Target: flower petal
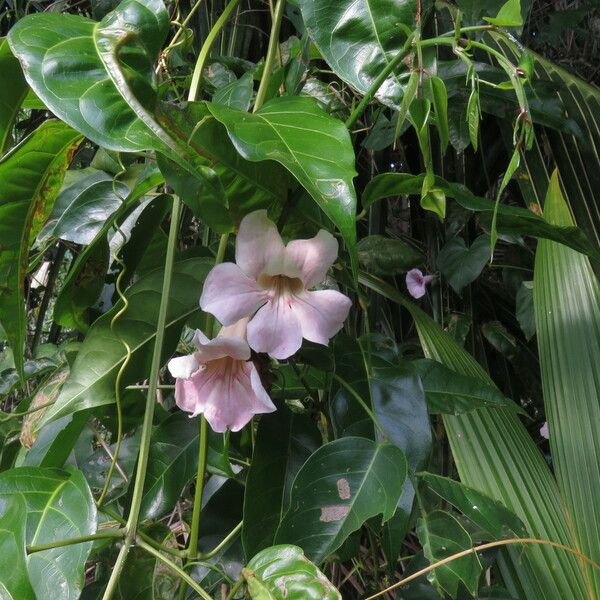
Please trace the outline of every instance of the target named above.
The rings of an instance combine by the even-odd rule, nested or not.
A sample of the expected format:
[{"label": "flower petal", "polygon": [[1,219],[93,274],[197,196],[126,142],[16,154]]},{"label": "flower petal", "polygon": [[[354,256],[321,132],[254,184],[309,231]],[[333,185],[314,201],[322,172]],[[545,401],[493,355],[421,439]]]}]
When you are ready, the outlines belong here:
[{"label": "flower petal", "polygon": [[542,437],[546,439],[549,439],[549,429],[548,424],[549,423],[545,422],[544,423],[540,429],[539,432]]},{"label": "flower petal", "polygon": [[199,363],[193,354],[189,355],[177,357],[170,360],[167,365],[169,371],[174,378],[189,379],[200,367]]},{"label": "flower petal", "polygon": [[252,401],[254,414],[260,414],[274,412],[276,408],[271,399],[264,388],[258,372],[256,368],[252,362],[247,362],[246,365],[250,372],[250,376],[251,388],[254,394]]},{"label": "flower petal", "polygon": [[260,309],[248,324],[248,342],[251,348],[257,352],[267,352],[272,358],[285,359],[297,352],[302,343],[302,335],[301,328],[295,313],[291,306],[289,301],[283,298],[278,298],[270,301]]},{"label": "flower petal", "polygon": [[200,300],[200,305],[203,311],[213,314],[223,325],[230,325],[245,317],[251,316],[266,300],[267,292],[259,287],[255,281],[245,275],[235,263],[223,263],[214,267],[206,278]]},{"label": "flower petal", "polygon": [[206,374],[204,369],[196,372],[192,378],[188,379],[176,378],[175,389],[175,399],[177,406],[181,409],[194,415],[202,411],[205,405],[206,397],[202,390],[203,384],[205,382]]},{"label": "flower petal", "polygon": [[236,241],[236,262],[245,274],[256,279],[270,259],[275,256],[283,254],[284,250],[284,245],[276,226],[267,216],[267,210],[259,210],[246,215],[241,221]]},{"label": "flower petal", "polygon": [[330,268],[337,258],[339,246],[337,241],[332,234],[322,228],[313,239],[301,240],[296,240],[289,242],[286,248],[286,254],[288,257],[288,263],[294,261],[298,266],[300,270],[300,275],[307,289],[320,283],[325,279],[327,271]]},{"label": "flower petal", "polygon": [[320,344],[327,345],[329,341],[342,327],[348,315],[352,303],[348,297],[336,290],[318,290],[310,292],[306,292],[294,297],[293,309],[300,323],[303,337],[308,340]]},{"label": "flower petal", "polygon": [[205,344],[201,344],[194,356],[195,356],[199,363],[205,363],[226,357],[230,357],[239,360],[246,360],[250,359],[251,353],[250,348],[244,338],[239,337],[221,336],[216,337]]},{"label": "flower petal", "polygon": [[406,283],[409,294],[416,299],[423,297],[426,293],[426,286],[433,278],[433,276],[424,276],[420,270],[415,268],[407,272],[406,277]]}]

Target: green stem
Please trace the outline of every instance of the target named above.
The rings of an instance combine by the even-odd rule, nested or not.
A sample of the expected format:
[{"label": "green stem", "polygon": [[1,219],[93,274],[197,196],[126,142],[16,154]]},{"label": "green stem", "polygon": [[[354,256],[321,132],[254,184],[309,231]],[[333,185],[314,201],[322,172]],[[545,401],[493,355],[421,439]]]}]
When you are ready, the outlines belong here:
[{"label": "green stem", "polygon": [[8,414],[0,419],[0,423],[3,423],[13,419],[15,419],[29,415],[49,407],[55,404],[56,400],[51,400],[53,401],[46,402],[26,411],[12,413]]},{"label": "green stem", "polygon": [[203,560],[213,557],[225,547],[241,530],[243,525],[243,521],[241,521],[217,546],[210,551],[205,553],[199,553],[197,557]]},{"label": "green stem", "polygon": [[51,549],[63,547],[103,539],[122,538],[125,534],[125,528],[119,528],[121,529],[110,530],[99,532],[85,536],[82,536],[46,544],[26,546],[27,555]]},{"label": "green stem", "polygon": [[142,499],[147,467],[158,381],[169,299],[180,212],[180,199],[175,195],[173,202],[166,256],[161,299],[159,310],[154,348],[151,367],[148,392],[146,402],[135,483],[126,527],[127,533],[112,571],[107,587],[103,596],[103,600],[110,600],[114,593],[129,550],[136,538],[138,522]]},{"label": "green stem", "polygon": [[163,57],[165,57],[169,51],[177,45],[177,41],[184,31],[187,25],[197,10],[200,6],[204,0],[198,0],[190,10],[184,21],[180,24],[178,29],[168,46],[163,50]]},{"label": "green stem", "polygon": [[227,5],[208,34],[199,53],[192,76],[188,97],[189,102],[197,100],[201,83],[203,71],[211,49],[218,36],[230,17],[240,0],[231,0]]},{"label": "green stem", "polygon": [[232,587],[226,598],[226,600],[233,600],[234,597],[237,592],[242,586],[244,582],[244,578],[240,578]]},{"label": "green stem", "polygon": [[213,600],[211,596],[205,591],[182,569],[176,564],[166,557],[160,552],[142,540],[138,540],[137,545],[162,562],[167,566],[183,580],[187,584],[199,594],[202,599],[209,600]]},{"label": "green stem", "polygon": [[412,48],[414,35],[410,35],[405,42],[399,53],[395,56],[381,72],[367,91],[360,102],[353,111],[345,124],[348,129],[352,127],[363,113],[365,109],[388,76],[402,61],[410,52]]},{"label": "green stem", "polygon": [[265,60],[263,72],[256,98],[253,110],[255,112],[260,109],[264,102],[271,76],[273,65],[279,44],[279,36],[285,5],[285,0],[277,0],[274,12],[267,53]]},{"label": "green stem", "polygon": [[198,540],[199,536],[202,507],[202,497],[204,486],[205,471],[206,467],[208,446],[208,430],[206,418],[201,414],[200,425],[199,457],[195,492],[191,526],[188,548],[188,560],[194,560],[198,555]]},{"label": "green stem", "polygon": [[356,400],[365,411],[371,419],[382,437],[387,438],[387,437],[382,427],[374,413],[371,409],[354,389],[341,377],[334,373],[333,376]]}]

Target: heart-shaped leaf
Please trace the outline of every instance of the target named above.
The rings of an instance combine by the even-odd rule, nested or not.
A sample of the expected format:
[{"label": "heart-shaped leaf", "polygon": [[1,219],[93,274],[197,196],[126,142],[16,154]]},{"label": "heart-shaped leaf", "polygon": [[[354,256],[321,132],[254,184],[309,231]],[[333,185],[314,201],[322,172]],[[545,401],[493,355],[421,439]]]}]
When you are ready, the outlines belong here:
[{"label": "heart-shaped leaf", "polygon": [[424,258],[422,254],[412,246],[400,239],[390,239],[378,234],[361,239],[357,246],[359,261],[366,271],[382,276],[393,275],[403,273],[423,263]]},{"label": "heart-shaped leaf", "polygon": [[323,600],[341,600],[341,596],[334,586],[316,566],[305,557],[301,547],[290,545],[278,545],[266,549],[255,555],[242,572],[247,584],[250,596],[255,600],[305,600],[312,598]]},{"label": "heart-shaped leaf", "polygon": [[255,162],[270,160],[277,161],[289,170],[310,194],[322,210],[340,230],[349,250],[354,268],[356,268],[356,230],[355,226],[356,198],[353,184],[355,156],[349,135],[343,123],[321,110],[313,99],[301,97],[280,97],[269,101],[256,112],[251,114],[215,104],[209,104],[209,110],[218,121],[224,124],[234,145],[245,159]]},{"label": "heart-shaped leaf", "polygon": [[[20,467],[3,472],[0,476],[0,504],[5,499],[18,496],[24,499],[27,510],[26,541],[29,546],[41,545],[96,533],[96,506],[82,472],[76,470],[66,471],[55,469],[28,467]],[[55,548],[29,554],[26,562],[30,581],[37,598],[78,598],[84,584],[84,566],[93,543],[87,542],[78,544]]]},{"label": "heart-shaped leaf", "polygon": [[47,121],[0,162],[0,237],[0,320],[14,354],[17,371],[23,376],[23,349],[25,334],[25,309],[23,283],[27,272],[30,245],[51,209],[74,151],[81,141],[81,136],[65,124],[57,121]]},{"label": "heart-shaped leaf", "polygon": [[[331,0],[325,2],[318,2],[314,0],[298,0],[297,4],[300,8],[305,25],[321,54],[338,76],[364,95],[381,72],[401,49],[406,38],[406,28],[413,28],[417,2],[413,0]],[[394,72],[381,85],[377,93],[378,99],[390,106],[398,108],[408,74],[408,69],[401,80]]]},{"label": "heart-shaped leaf", "polygon": [[402,451],[390,443],[376,443],[365,438],[345,437],[326,444],[313,453],[300,470],[293,484],[289,509],[276,533],[276,543],[293,543],[302,547],[308,558],[318,563],[340,546],[348,536],[370,518],[382,514],[384,523],[393,516],[402,491],[407,472],[406,460]]},{"label": "heart-shaped leaf", "polygon": [[[94,323],[77,355],[71,373],[55,403],[44,417],[44,423],[74,412],[114,402],[114,388],[116,375],[126,356],[126,350],[121,340],[126,341],[131,349],[131,359],[122,379],[123,386],[145,378],[149,372],[152,349],[155,337],[162,288],[163,270],[157,270],[142,278],[126,292],[129,305],[126,312],[117,320],[112,333],[110,323],[115,312],[121,309],[121,303],[117,303],[114,308]],[[212,260],[201,258],[191,258],[177,262],[173,270],[171,292],[166,323],[163,357],[169,356],[175,348],[185,321],[199,312],[198,297],[205,277],[212,266]]]},{"label": "heart-shaped leaf", "polygon": [[473,241],[472,245],[468,249],[463,238],[456,236],[450,239],[439,252],[437,263],[439,269],[456,292],[460,293],[465,286],[471,283],[479,276],[490,257],[490,240],[488,235],[481,235]]}]

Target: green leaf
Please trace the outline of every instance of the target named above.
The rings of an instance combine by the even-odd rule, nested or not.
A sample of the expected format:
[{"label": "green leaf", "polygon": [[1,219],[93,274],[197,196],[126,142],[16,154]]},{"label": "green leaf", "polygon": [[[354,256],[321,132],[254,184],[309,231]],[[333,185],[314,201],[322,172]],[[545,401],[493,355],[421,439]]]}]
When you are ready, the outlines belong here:
[{"label": "green leaf", "polygon": [[501,26],[512,27],[523,26],[523,19],[521,13],[521,4],[520,0],[509,0],[504,4],[503,4],[495,18],[484,17],[485,20],[495,25]]},{"label": "green leaf", "polygon": [[322,446],[305,463],[295,479],[291,494],[290,507],[276,533],[276,543],[294,543],[301,546],[309,559],[317,563],[341,546],[344,540],[370,518],[382,514],[384,523],[392,517],[401,494],[407,471],[406,459],[400,449],[388,443],[377,444],[365,438],[345,437]]},{"label": "green leaf", "polygon": [[[416,10],[416,2],[412,0],[360,0],[356,2],[349,0],[330,0],[326,2],[316,2],[312,0],[298,0],[297,4],[301,11],[304,23],[321,54],[338,76],[358,91],[364,94],[370,87],[381,72],[401,49],[406,38],[407,29],[412,32]],[[384,81],[377,93],[377,98],[387,105],[398,108],[403,94],[404,83],[408,77],[408,71],[402,77],[392,74]]]},{"label": "green leaf", "polygon": [[23,375],[23,357],[25,334],[25,309],[23,284],[28,268],[28,257],[30,245],[51,209],[74,151],[81,141],[81,136],[65,124],[55,121],[47,121],[17,147],[4,156],[0,164],[0,238],[2,242],[0,246],[0,320],[14,354],[16,369]]},{"label": "green leaf", "polygon": [[246,556],[251,556],[273,544],[276,531],[289,504],[292,483],[301,466],[321,444],[321,435],[315,423],[308,416],[292,413],[286,408],[282,408],[275,412],[261,418],[257,432],[251,466],[247,476],[244,497],[244,526],[242,532],[242,541]]},{"label": "green leaf", "polygon": [[[17,496],[25,501],[27,510],[26,541],[28,545],[40,545],[92,534],[96,532],[96,508],[88,486],[81,472],[75,470],[65,471],[54,469],[27,467],[21,467],[0,473],[0,501]],[[37,598],[78,598],[84,584],[84,568],[92,543],[88,542],[58,548],[54,548],[30,554],[27,558],[27,571]],[[56,594],[61,589],[61,596]]]},{"label": "green leaf", "polygon": [[[544,458],[513,410],[475,410],[458,416],[444,416],[444,424],[461,481],[503,504],[523,521],[529,533],[537,538],[553,540],[571,547],[576,545],[571,529],[565,518],[564,505],[553,477]],[[578,560],[552,548],[544,547],[518,547],[502,552],[501,570],[525,597],[548,600],[566,597],[580,600],[589,597],[584,588],[583,577]],[[366,274],[359,277],[362,283],[405,307],[414,318],[425,354],[459,373],[477,378],[488,384],[493,383],[481,366],[427,315],[413,303],[407,300],[394,288]]]},{"label": "green leaf", "polygon": [[395,128],[394,139],[398,137],[401,131],[411,105],[417,93],[419,85],[420,75],[418,71],[412,71],[406,85],[400,106],[398,111]]},{"label": "green leaf", "polygon": [[426,80],[428,88],[427,89],[434,108],[436,119],[436,124],[443,153],[445,151],[449,142],[448,107],[448,100],[446,87],[442,79],[436,76],[432,76]]},{"label": "green leaf", "polygon": [[412,268],[422,264],[424,260],[423,255],[411,245],[399,239],[391,239],[381,235],[372,235],[361,239],[357,246],[359,263],[369,272],[379,275],[394,275],[404,273]]},{"label": "green leaf", "polygon": [[489,259],[489,236],[481,235],[475,239],[469,249],[462,237],[456,236],[450,239],[443,247],[438,254],[437,265],[441,272],[455,291],[459,294],[465,286],[473,282],[481,273]]},{"label": "green leaf", "polygon": [[446,367],[441,363],[427,359],[421,359],[404,363],[410,370],[418,374],[423,385],[430,414],[451,414],[456,415],[483,408],[505,408],[519,412],[523,412],[521,408],[511,400],[507,398],[494,386],[486,384],[475,378],[458,373]]},{"label": "green leaf", "polygon": [[[423,547],[424,553],[430,563],[436,562],[473,546],[473,542],[470,536],[457,519],[447,512],[435,510],[421,518],[417,524],[417,534]],[[474,596],[477,590],[478,581],[482,566],[477,555],[473,553],[441,566],[430,573],[436,587],[440,592],[444,591],[452,597],[456,597],[460,583],[464,584],[468,591]]]},{"label": "green leaf", "polygon": [[266,549],[255,555],[242,572],[248,586],[249,596],[255,600],[306,600],[310,598],[322,600],[341,600],[341,596],[334,586],[316,566],[305,557],[301,547],[290,545],[278,545]]},{"label": "green leaf", "polygon": [[[163,270],[157,270],[142,278],[125,292],[129,305],[125,314],[118,319],[111,333],[110,323],[113,316],[122,306],[120,302],[111,310],[94,323],[77,355],[71,373],[55,403],[44,417],[44,423],[81,410],[113,403],[115,378],[126,356],[126,352],[121,339],[128,343],[132,352],[131,359],[121,381],[124,386],[147,377],[155,337],[162,286]],[[212,261],[204,258],[190,258],[179,262],[174,266],[169,307],[167,314],[163,358],[169,356],[174,350],[185,322],[199,312],[198,298],[205,277],[212,266]]]},{"label": "green leaf", "polygon": [[516,296],[516,311],[515,315],[524,334],[528,341],[535,335],[536,329],[535,316],[533,298],[533,281],[523,281],[518,290]]},{"label": "green leaf", "polygon": [[514,537],[527,537],[527,531],[520,519],[516,516],[501,503],[487,496],[476,490],[451,479],[429,473],[422,473],[418,476],[438,495],[451,504],[473,522],[496,540]]},{"label": "green leaf", "polygon": [[466,118],[467,120],[469,137],[474,150],[476,152],[478,148],[479,134],[480,109],[479,104],[479,95],[476,89],[473,88],[469,97],[467,108],[467,114]]},{"label": "green leaf", "polygon": [[220,104],[237,110],[246,111],[250,108],[253,92],[253,76],[251,72],[246,72],[238,79],[224,86],[215,92],[212,98],[212,102],[216,104]]},{"label": "green leaf", "polygon": [[0,88],[0,156],[2,156],[10,144],[12,129],[20,107],[28,91],[28,86],[23,75],[19,62],[13,55],[5,38],[0,38],[0,77],[5,84]]},{"label": "green leaf", "polygon": [[[173,508],[181,496],[184,488],[197,473],[199,446],[199,418],[192,419],[185,413],[178,411],[170,416],[153,430],[149,458],[149,462],[140,512],[142,520],[159,518]],[[223,436],[209,430],[209,443],[207,465],[209,472],[227,476],[233,476],[227,457],[223,455],[222,442]]]},{"label": "green leaf", "polygon": [[[600,385],[596,376],[600,352],[600,285],[586,257],[569,249],[544,240],[537,247],[534,275],[534,304],[544,401],[550,436],[550,445],[556,477],[577,539],[577,549],[594,561],[600,560],[600,530],[589,501],[600,493],[600,451],[597,444],[600,433]],[[553,171],[545,203],[545,216],[550,222],[562,225],[572,225],[572,219],[560,188],[558,172]],[[600,573],[588,567],[587,579],[590,596],[600,594]]]},{"label": "green leaf", "polygon": [[25,501],[22,496],[17,495],[6,499],[0,498],[0,552],[3,558],[0,562],[0,597],[4,600],[35,600],[35,595],[27,574],[26,553],[26,519],[27,515]]},{"label": "green leaf", "polygon": [[[112,80],[118,73],[114,69],[110,76],[98,52],[112,53],[115,61],[121,58],[126,66],[122,69],[128,80],[128,84],[144,102],[153,103],[155,94],[154,64],[168,29],[169,17],[162,0],[125,0],[99,23],[78,15],[50,12],[32,14],[19,20],[11,30],[8,39],[14,54],[19,58],[28,83],[51,111],[90,139],[106,148],[121,151],[134,151],[157,147],[157,139],[150,126],[140,119],[124,99]],[[128,40],[118,50],[111,45],[110,34],[127,36]]]},{"label": "green leaf", "polygon": [[356,199],[353,182],[356,172],[354,168],[355,158],[349,134],[342,122],[328,115],[320,109],[313,99],[301,97],[282,97],[271,100],[255,113],[251,114],[212,104],[208,107],[216,119],[224,124],[233,143],[244,158],[255,163],[269,159],[277,161],[289,170],[307,190],[323,211],[340,230],[350,252],[353,268],[356,268],[356,229],[355,225]]},{"label": "green leaf", "polygon": [[107,174],[101,171],[95,171],[89,172],[83,171],[73,184],[61,191],[57,198],[52,211],[44,227],[37,238],[42,242],[54,237],[84,245],[90,244],[102,229],[106,222],[123,204],[129,192],[128,187],[117,181],[113,181]]}]

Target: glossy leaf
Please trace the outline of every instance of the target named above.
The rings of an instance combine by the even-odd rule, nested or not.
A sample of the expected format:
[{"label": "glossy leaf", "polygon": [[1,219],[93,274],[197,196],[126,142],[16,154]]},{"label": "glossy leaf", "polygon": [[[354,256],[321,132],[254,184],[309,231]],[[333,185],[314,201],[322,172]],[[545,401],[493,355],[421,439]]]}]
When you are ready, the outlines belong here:
[{"label": "glossy leaf", "polygon": [[277,531],[275,543],[293,543],[301,546],[309,559],[318,562],[337,549],[349,535],[370,518],[382,514],[383,523],[392,517],[401,494],[407,471],[406,459],[400,449],[388,443],[376,443],[365,438],[345,437],[322,446],[308,459],[299,472],[292,487],[290,507]]},{"label": "glossy leaf", "polygon": [[[425,554],[431,564],[473,546],[473,542],[469,534],[451,514],[439,510],[435,510],[421,518],[417,524],[417,533]],[[437,588],[444,591],[452,597],[456,597],[461,582],[471,594],[475,595],[482,566],[477,555],[473,553],[455,560],[439,567],[433,571],[431,576]]]},{"label": "glossy leaf", "polygon": [[[331,0],[325,3],[312,0],[298,0],[297,4],[300,8],[305,25],[321,54],[338,76],[358,91],[364,94],[370,87],[381,72],[401,49],[406,38],[406,26],[412,30],[416,11],[416,2],[412,0],[387,0],[383,1],[367,0],[352,1],[348,0]],[[404,85],[408,75],[407,71],[402,78],[394,74],[389,75],[377,92],[377,98],[387,105],[397,108],[402,98]]]},{"label": "glossy leaf", "polygon": [[410,370],[418,374],[422,382],[430,414],[451,414],[456,415],[475,410],[487,408],[492,409],[504,408],[519,412],[523,412],[521,408],[511,400],[503,395],[495,386],[484,383],[473,377],[463,375],[446,367],[442,363],[426,359],[421,359],[404,363]]},{"label": "glossy leaf", "polygon": [[250,108],[253,92],[253,76],[251,72],[247,72],[238,79],[224,86],[215,92],[212,98],[212,102],[216,104],[221,104],[237,110],[246,111]]},{"label": "glossy leaf", "polygon": [[429,488],[442,498],[451,504],[487,533],[494,539],[502,539],[514,537],[526,537],[527,533],[526,528],[520,520],[500,502],[492,499],[476,490],[451,479],[428,473],[422,473],[418,477],[427,484]]},{"label": "glossy leaf", "polygon": [[305,557],[301,547],[290,545],[278,545],[266,549],[255,555],[242,571],[247,584],[250,597],[256,600],[304,600],[315,598],[321,600],[341,600],[341,595],[333,585],[317,567]]},{"label": "glossy leaf", "polygon": [[356,172],[354,167],[355,157],[348,132],[342,122],[328,115],[320,109],[313,99],[300,97],[283,97],[271,100],[254,113],[250,114],[213,104],[209,108],[214,117],[225,126],[233,143],[244,158],[255,163],[269,159],[279,162],[291,172],[306,189],[324,212],[340,230],[351,254],[353,267],[356,267],[355,258],[356,230],[355,226],[356,198],[353,182]]},{"label": "glossy leaf", "polygon": [[[563,501],[560,497],[556,483],[543,456],[514,412],[499,409],[474,411],[457,416],[444,415],[444,424],[461,481],[503,504],[521,519],[530,534],[538,538],[558,541],[570,547],[575,545],[571,529],[565,518]],[[501,553],[501,571],[515,585],[518,592],[528,598],[552,600],[563,596],[582,599],[587,597],[583,584],[583,576],[577,559],[548,547],[508,548],[506,553]],[[413,303],[407,300],[393,288],[367,275],[361,275],[361,282],[405,307],[414,319],[425,354],[459,373],[477,378],[489,385],[493,383],[479,364],[428,316]],[[549,564],[554,565],[555,569],[548,569]]]},{"label": "glossy leaf", "polygon": [[[40,545],[96,533],[96,508],[88,486],[81,472],[75,470],[67,471],[29,467],[22,467],[3,472],[0,476],[0,502],[15,496],[21,497],[25,501],[27,510],[26,541],[28,545]],[[65,599],[78,597],[84,584],[84,567],[92,542],[50,549],[30,554],[27,558],[27,571],[37,598],[48,598]]]},{"label": "glossy leaf", "polygon": [[54,237],[84,245],[90,244],[102,229],[105,223],[122,205],[129,192],[128,187],[117,181],[113,181],[107,174],[101,171],[93,171],[80,177],[69,187],[61,191],[57,198],[53,209],[44,227],[37,238],[42,242]]},{"label": "glossy leaf", "polygon": [[135,41],[125,44],[118,50],[126,65],[124,71],[138,94],[146,101],[152,101],[154,76],[153,64],[167,32],[169,18],[162,0],[125,0],[99,24],[82,16],[50,12],[32,14],[18,21],[8,34],[11,48],[20,61],[28,83],[51,111],[87,137],[106,148],[121,151],[134,151],[157,147],[157,137],[130,107],[116,87],[99,55],[99,51],[106,51],[109,44],[107,37],[111,32],[128,35]]},{"label": "glossy leaf", "polygon": [[[149,463],[140,513],[142,519],[155,519],[162,516],[174,507],[181,495],[184,488],[197,474],[199,442],[199,418],[192,419],[185,413],[178,411],[170,416],[153,430],[149,459]],[[227,459],[223,456],[223,449],[218,449],[219,443],[222,447],[222,436],[209,430],[208,471],[228,476],[233,475]]]},{"label": "glossy leaf", "polygon": [[[553,463],[569,520],[572,524],[580,551],[594,561],[600,560],[600,530],[590,499],[600,494],[600,452],[597,443],[600,432],[600,385],[596,376],[600,352],[600,285],[586,257],[569,249],[544,240],[537,247],[534,276],[534,302],[541,375]],[[551,177],[544,209],[545,216],[551,222],[562,225],[572,225],[572,219],[561,191],[557,170]],[[586,579],[592,596],[600,594],[600,574],[589,567]]]},{"label": "glossy leaf", "polygon": [[5,38],[0,38],[0,76],[5,83],[0,89],[0,157],[6,151],[9,146],[11,138],[12,128],[20,107],[28,91],[28,86],[23,75],[19,62],[13,55]]},{"label": "glossy leaf", "polygon": [[446,151],[449,141],[448,110],[448,100],[446,87],[442,79],[436,76],[433,76],[427,79],[428,89],[434,109],[436,118],[436,125],[440,139],[442,152]]},{"label": "glossy leaf", "polygon": [[47,121],[10,153],[5,156],[0,163],[0,238],[2,242],[0,249],[0,283],[2,290],[0,297],[0,320],[14,354],[17,370],[22,374],[25,331],[25,312],[23,283],[28,269],[28,256],[30,245],[50,211],[73,153],[81,141],[81,136],[65,124],[55,121]]},{"label": "glossy leaf", "polygon": [[486,235],[481,235],[467,248],[464,238],[457,236],[453,237],[443,246],[438,255],[437,265],[441,272],[455,291],[459,294],[464,287],[477,279],[490,258],[489,250],[490,238]]},{"label": "glossy leaf", "polygon": [[507,0],[501,7],[495,18],[484,17],[485,20],[495,25],[501,26],[512,27],[523,26],[523,19],[521,15],[521,4],[520,0]]},{"label": "glossy leaf", "polygon": [[287,408],[282,408],[274,413],[262,417],[259,424],[251,465],[247,476],[244,497],[244,526],[242,532],[242,538],[245,554],[250,557],[272,544],[278,527],[284,514],[289,506],[290,496],[293,481],[302,465],[321,444],[321,436],[316,425],[308,416],[291,413]]},{"label": "glossy leaf", "polygon": [[405,272],[423,263],[424,259],[423,255],[412,246],[400,239],[392,239],[379,235],[372,235],[361,239],[357,246],[359,263],[369,272],[379,275],[393,275]]},{"label": "glossy leaf", "polygon": [[0,562],[0,597],[4,600],[35,600],[35,595],[30,583],[27,571],[26,554],[26,522],[27,514],[25,501],[22,497],[17,495],[7,499],[0,497],[0,551],[3,558]]},{"label": "glossy leaf", "polygon": [[[120,303],[93,324],[78,354],[69,377],[64,386],[58,399],[45,416],[45,422],[85,409],[100,406],[114,402],[114,387],[116,375],[126,355],[120,336],[129,344],[132,352],[131,359],[122,379],[123,386],[145,378],[148,372],[156,330],[163,275],[162,270],[157,270],[142,278],[126,292],[129,303],[128,311],[119,318],[112,333],[110,327],[110,322],[115,311],[120,309]],[[170,301],[167,315],[163,356],[168,357],[174,350],[184,323],[199,312],[198,297],[204,278],[212,265],[211,261],[201,258],[191,258],[178,262],[174,267]]]}]

